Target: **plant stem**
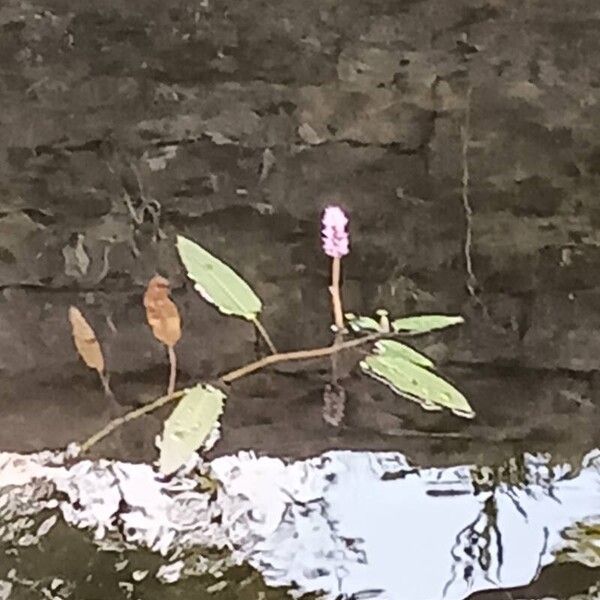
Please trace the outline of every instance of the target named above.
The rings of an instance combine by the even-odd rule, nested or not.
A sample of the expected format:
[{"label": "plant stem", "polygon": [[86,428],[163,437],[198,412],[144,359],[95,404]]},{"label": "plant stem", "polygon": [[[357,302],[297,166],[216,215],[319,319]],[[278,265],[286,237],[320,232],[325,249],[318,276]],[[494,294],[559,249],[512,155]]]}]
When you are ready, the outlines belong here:
[{"label": "plant stem", "polygon": [[[331,383],[337,385],[339,380],[339,367],[338,354],[334,352],[331,356]],[[339,347],[343,342],[343,334],[339,329],[334,336],[333,347]]]},{"label": "plant stem", "polygon": [[[295,351],[270,355],[224,374],[218,379],[224,383],[230,383],[260,369],[264,368],[269,365],[287,361],[299,361],[328,356],[344,350],[363,345],[381,338],[382,333],[376,333],[336,345]],[[182,398],[187,393],[185,389],[161,397],[156,400],[111,421],[102,429],[87,440],[81,446],[81,452],[84,453],[123,424],[149,413],[172,401]]]},{"label": "plant stem", "polygon": [[107,398],[114,398],[114,395],[110,387],[109,381],[109,377],[108,373],[102,371],[98,371],[99,377],[103,387],[104,392]]},{"label": "plant stem", "polygon": [[230,383],[244,376],[270,365],[282,362],[291,361],[300,361],[329,356],[338,352],[362,345],[376,340],[383,336],[379,333],[375,333],[366,336],[336,345],[295,351],[275,354],[263,358],[238,368],[223,375],[218,379],[225,383]]},{"label": "plant stem", "polygon": [[[340,257],[334,257],[332,261],[332,282],[329,289],[331,294],[334,319],[336,330],[333,343],[334,348],[338,346],[343,342],[343,336],[342,332],[344,328],[343,313],[340,289],[341,261]],[[332,384],[337,385],[339,377],[338,360],[337,352],[331,355],[332,377]]]},{"label": "plant stem", "polygon": [[273,355],[277,354],[277,350],[268,333],[266,329],[262,324],[258,318],[254,316],[253,321],[256,327],[260,334],[266,342],[270,350]]},{"label": "plant stem", "polygon": [[176,378],[177,360],[175,351],[173,346],[167,346],[170,366],[169,382],[168,384],[167,395],[171,395],[175,392]]},{"label": "plant stem", "polygon": [[332,261],[332,281],[329,289],[332,299],[332,305],[334,317],[334,322],[337,329],[341,331],[344,327],[343,313],[340,289],[341,259],[338,257],[334,257]]},{"label": "plant stem", "polygon": [[130,412],[109,422],[105,427],[85,441],[81,446],[81,453],[88,451],[94,445],[122,425],[128,422],[155,410],[169,402],[180,399],[184,395],[186,390],[180,390],[172,394],[161,397],[154,401]]}]

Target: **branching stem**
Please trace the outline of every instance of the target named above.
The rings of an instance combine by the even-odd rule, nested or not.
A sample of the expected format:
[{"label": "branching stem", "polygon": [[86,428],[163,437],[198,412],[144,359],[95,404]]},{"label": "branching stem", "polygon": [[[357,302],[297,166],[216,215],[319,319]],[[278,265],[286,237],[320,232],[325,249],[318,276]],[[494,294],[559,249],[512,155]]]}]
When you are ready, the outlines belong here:
[{"label": "branching stem", "polygon": [[[228,384],[249,374],[276,363],[291,361],[300,361],[329,356],[333,354],[375,341],[383,336],[380,332],[335,345],[275,354],[263,358],[240,367],[219,377],[218,381]],[[154,411],[172,401],[180,400],[185,394],[187,390],[180,390],[161,397],[150,403],[136,409],[111,421],[102,429],[93,435],[81,445],[81,453],[86,452],[92,447],[115,430],[128,422]]]},{"label": "branching stem", "polygon": [[172,401],[180,399],[185,393],[185,390],[181,390],[169,395],[163,396],[152,402],[130,412],[109,422],[103,429],[93,435],[81,445],[81,453],[88,451],[94,445],[122,425],[128,422],[151,412]]},{"label": "branching stem", "polygon": [[219,379],[224,383],[230,383],[253,372],[260,370],[270,365],[282,362],[307,360],[329,356],[338,352],[362,345],[376,340],[381,337],[381,333],[376,333],[340,344],[323,347],[280,353],[268,356],[248,364],[222,375]]}]

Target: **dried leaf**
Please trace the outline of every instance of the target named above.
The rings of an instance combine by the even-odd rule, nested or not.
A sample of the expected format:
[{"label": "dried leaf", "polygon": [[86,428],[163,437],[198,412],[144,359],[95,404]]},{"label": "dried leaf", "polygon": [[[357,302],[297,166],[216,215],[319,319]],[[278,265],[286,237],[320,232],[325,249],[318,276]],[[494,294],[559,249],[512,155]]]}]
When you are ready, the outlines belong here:
[{"label": "dried leaf", "polygon": [[181,337],[181,321],[177,307],[174,302],[170,299],[169,294],[170,285],[168,280],[156,274],[150,281],[144,296],[144,305],[146,309],[147,319],[155,337],[162,343],[169,347],[174,347]]},{"label": "dried leaf", "polygon": [[100,345],[92,328],[83,316],[81,312],[75,306],[69,306],[69,318],[72,328],[72,332],[75,345],[79,354],[88,367],[97,370],[101,375],[104,371],[105,363]]}]

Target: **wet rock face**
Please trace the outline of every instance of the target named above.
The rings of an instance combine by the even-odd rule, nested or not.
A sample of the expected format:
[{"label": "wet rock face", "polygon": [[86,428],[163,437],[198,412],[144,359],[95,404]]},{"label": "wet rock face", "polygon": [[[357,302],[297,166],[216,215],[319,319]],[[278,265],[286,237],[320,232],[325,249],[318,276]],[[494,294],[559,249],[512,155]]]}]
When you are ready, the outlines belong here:
[{"label": "wet rock face", "polygon": [[[3,400],[17,430],[0,433],[1,446],[45,445],[74,437],[41,431],[28,441],[20,411],[32,405],[60,415],[65,403],[87,414],[78,378],[85,376],[72,348],[66,318],[68,304],[77,304],[96,327],[105,345],[109,367],[129,394],[132,380],[147,382],[146,395],[160,391],[165,368],[164,354],[145,325],[141,296],[146,282],[156,271],[171,278],[186,327],[179,354],[183,379],[194,379],[252,359],[254,335],[247,323],[223,319],[187,286],[172,243],[177,232],[192,237],[233,265],[252,283],[266,304],[264,320],[281,349],[328,342],[328,263],[318,248],[318,216],[325,203],[337,198],[352,215],[352,252],[345,262],[345,297],[347,308],[359,313],[385,306],[395,314],[412,311],[461,312],[469,321],[462,330],[424,342],[441,353],[442,361],[462,363],[455,374],[486,423],[495,428],[511,420],[496,404],[536,399],[529,416],[557,409],[566,421],[589,423],[585,407],[597,397],[593,374],[600,362],[600,238],[598,100],[596,73],[600,16],[593,0],[573,0],[568,7],[541,1],[517,3],[502,0],[381,2],[215,0],[162,2],[5,0],[0,8],[0,60],[3,104],[0,121],[0,369],[9,390]],[[409,418],[424,423],[438,422],[408,408]],[[390,411],[384,407],[372,430],[379,432]],[[373,414],[355,395],[357,410]]]}]

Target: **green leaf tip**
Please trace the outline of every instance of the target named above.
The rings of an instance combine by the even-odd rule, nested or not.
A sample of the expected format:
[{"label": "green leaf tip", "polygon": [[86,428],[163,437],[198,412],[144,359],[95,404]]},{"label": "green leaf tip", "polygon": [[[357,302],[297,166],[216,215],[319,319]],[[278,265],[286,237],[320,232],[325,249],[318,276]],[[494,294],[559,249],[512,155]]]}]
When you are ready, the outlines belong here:
[{"label": "green leaf tip", "polygon": [[375,343],[375,350],[377,354],[393,359],[394,356],[398,356],[413,363],[426,368],[434,368],[434,364],[432,360],[410,347],[400,342],[392,340],[381,340]]},{"label": "green leaf tip", "polygon": [[426,410],[432,411],[446,408],[458,416],[466,418],[472,418],[476,415],[464,395],[446,380],[430,370],[433,366],[432,361],[411,348],[390,340],[377,342],[376,347],[377,354],[370,355],[359,364],[366,374],[390,387],[395,393],[418,403]]},{"label": "green leaf tip", "polygon": [[159,442],[160,454],[158,463],[160,472],[166,475],[171,474],[187,462],[202,445],[216,426],[222,413],[226,396],[221,390],[205,384],[200,384],[188,389],[164,424],[163,433]]},{"label": "green leaf tip", "polygon": [[403,317],[395,320],[391,323],[393,330],[398,333],[403,333],[411,335],[416,335],[428,333],[432,331],[437,330],[464,323],[464,319],[462,316],[440,315],[420,315],[416,316]]},{"label": "green leaf tip", "polygon": [[262,308],[262,302],[246,281],[242,278],[230,267],[198,244],[178,234],[176,244],[179,255],[189,277],[194,283],[194,287],[205,300],[217,307],[220,312],[227,315],[233,315],[250,320],[255,320]]},{"label": "green leaf tip", "polygon": [[380,331],[380,325],[378,321],[370,317],[358,316],[352,313],[346,313],[345,317],[348,323],[348,325],[352,330],[357,332],[362,331]]}]

